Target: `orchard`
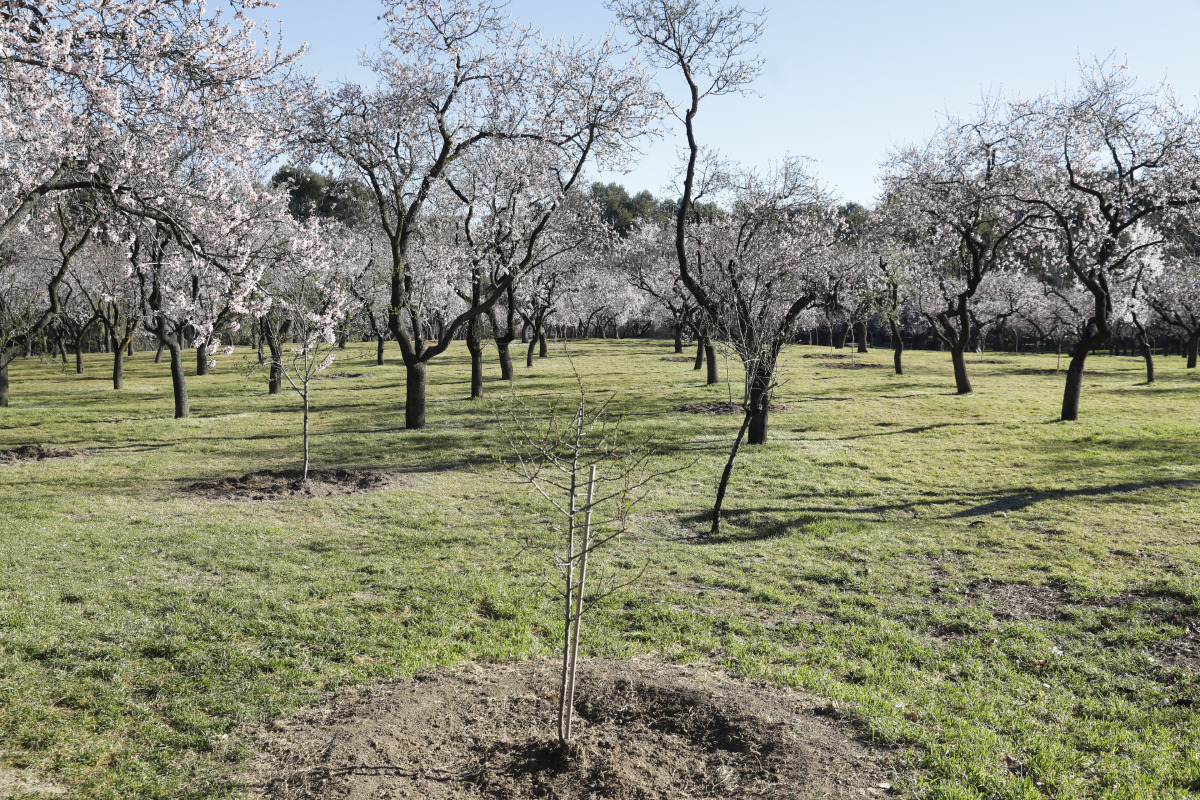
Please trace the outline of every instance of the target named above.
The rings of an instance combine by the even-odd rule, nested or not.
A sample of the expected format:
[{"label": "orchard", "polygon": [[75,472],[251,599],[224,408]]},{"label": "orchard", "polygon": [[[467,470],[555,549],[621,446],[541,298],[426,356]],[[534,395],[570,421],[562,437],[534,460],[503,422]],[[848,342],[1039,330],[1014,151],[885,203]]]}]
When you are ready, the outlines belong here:
[{"label": "orchard", "polygon": [[[383,0],[356,79],[323,80],[306,69],[307,46],[283,36],[289,8],[255,0],[0,0],[0,797],[1105,798],[1194,798],[1200,782],[1200,108],[1111,55],[1080,58],[1070,83],[1036,94],[988,90],[969,112],[930,115],[927,134],[888,147],[869,203],[845,200],[812,160],[783,150],[745,164],[714,145],[718,109],[771,79],[760,51],[772,17],[726,0],[608,0],[608,33],[594,40],[540,29],[495,0]],[[629,173],[667,135],[679,142],[671,187],[632,193],[610,177]]]}]

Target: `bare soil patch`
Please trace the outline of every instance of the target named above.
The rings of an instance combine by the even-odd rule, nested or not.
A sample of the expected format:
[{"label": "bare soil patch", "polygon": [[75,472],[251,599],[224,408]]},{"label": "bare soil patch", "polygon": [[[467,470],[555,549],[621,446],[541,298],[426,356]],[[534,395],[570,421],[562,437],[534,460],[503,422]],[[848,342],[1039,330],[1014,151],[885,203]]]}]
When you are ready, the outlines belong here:
[{"label": "bare soil patch", "polygon": [[858,361],[856,362],[832,363],[823,365],[827,368],[844,369],[852,370],[863,369],[883,368],[882,364]]},{"label": "bare soil patch", "polygon": [[[728,414],[744,414],[744,409],[742,405],[725,401],[701,401],[674,406],[673,410],[684,413],[721,415]],[[789,409],[785,404],[773,403],[768,409],[773,412],[782,412]]]},{"label": "bare soil patch", "polygon": [[[1082,601],[1074,600],[1063,590],[1058,587],[1000,583],[988,583],[974,585],[967,596],[976,593],[998,602],[1000,606],[994,613],[999,620],[1062,619],[1065,610],[1090,608],[1097,610],[1139,606],[1142,616],[1150,622],[1167,624],[1178,629],[1180,635],[1171,641],[1154,643],[1147,646],[1148,652],[1164,664],[1200,674],[1200,616],[1190,614],[1191,607],[1175,599],[1131,593],[1125,593],[1102,599]],[[1099,624],[1104,628],[1116,627],[1122,623],[1102,615]]]},{"label": "bare soil patch", "polygon": [[370,470],[350,469],[309,469],[307,482],[302,480],[302,471],[297,469],[284,470],[266,470],[247,474],[240,477],[198,482],[185,487],[185,491],[210,499],[239,501],[344,496],[398,488],[408,484],[408,479],[401,475]]},{"label": "bare soil patch", "polygon": [[815,714],[813,697],[775,690],[703,668],[666,665],[645,661],[593,661],[582,665],[574,752],[568,759],[560,756],[554,737],[556,663],[547,660],[428,673],[394,685],[345,695],[304,713],[264,740],[265,750],[242,777],[269,800],[323,800],[497,798],[672,800],[679,798],[838,798],[886,796],[893,781],[883,751],[856,741],[844,725]]},{"label": "bare soil patch", "polygon": [[25,445],[16,448],[0,450],[0,465],[11,465],[41,461],[51,459],[60,459],[77,457],[87,455],[86,451],[74,449],[50,448],[39,445]]},{"label": "bare soil patch", "polygon": [[315,380],[348,379],[352,379],[369,377],[369,373],[363,373],[322,373],[315,376]]},{"label": "bare soil patch", "polygon": [[691,363],[695,361],[694,356],[669,356],[660,358],[662,361],[680,363]]},{"label": "bare soil patch", "polygon": [[840,354],[824,353],[822,354],[806,354],[802,356],[803,358],[812,359],[832,360],[845,359],[852,357],[848,354]]}]

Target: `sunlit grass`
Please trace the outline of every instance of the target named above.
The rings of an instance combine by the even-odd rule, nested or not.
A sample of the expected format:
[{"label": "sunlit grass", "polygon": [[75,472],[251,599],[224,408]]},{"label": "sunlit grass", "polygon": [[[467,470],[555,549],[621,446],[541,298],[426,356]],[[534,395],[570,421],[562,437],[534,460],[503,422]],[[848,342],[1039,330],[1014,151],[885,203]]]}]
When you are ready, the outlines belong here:
[{"label": "sunlit grass", "polygon": [[[977,393],[956,397],[946,354],[909,352],[903,378],[891,374],[888,351],[855,358],[884,368],[838,369],[805,347],[788,351],[770,442],[738,457],[721,540],[705,539],[706,515],[738,418],[677,413],[676,404],[728,397],[727,385],[709,387],[661,341],[571,343],[576,366],[594,392],[616,391],[630,430],[657,443],[663,466],[686,466],[658,484],[637,511],[637,527],[607,559],[618,575],[648,570],[638,585],[604,602],[584,625],[589,654],[706,661],[832,699],[906,769],[905,795],[934,798],[1185,798],[1200,792],[1200,688],[1196,674],[1159,662],[1151,648],[1184,635],[1167,614],[1200,615],[1200,377],[1175,358],[1158,364],[1159,383],[1146,387],[1138,360],[1093,358],[1078,423],[1056,422],[1062,386],[1053,357],[995,355],[969,364]],[[553,653],[556,626],[534,541],[550,542],[546,510],[523,489],[506,482],[493,457],[505,455],[491,404],[468,401],[466,350],[456,349],[430,367],[428,431],[403,431],[403,368],[373,365],[373,346],[352,346],[332,371],[370,373],[367,378],[321,381],[314,397],[313,464],[395,470],[412,476],[404,489],[336,499],[247,503],[213,502],[180,492],[190,482],[300,463],[300,402],[240,377],[235,354],[208,377],[189,379],[194,417],[173,421],[168,371],[144,352],[127,361],[126,390],[114,394],[105,380],[105,356],[91,356],[84,377],[33,359],[13,364],[13,407],[0,411],[0,448],[32,443],[88,450],[89,457],[0,468],[0,774],[65,781],[80,797],[221,797],[240,792],[233,777],[253,740],[245,732],[342,686],[391,679],[462,660],[518,659]],[[1064,599],[1054,614],[1005,619],[982,581],[1055,587]],[[561,350],[519,371],[514,390],[532,404],[570,395],[574,378]],[[1136,601],[1109,608],[1098,601],[1132,592]],[[509,386],[493,380],[488,396],[502,403]]]}]

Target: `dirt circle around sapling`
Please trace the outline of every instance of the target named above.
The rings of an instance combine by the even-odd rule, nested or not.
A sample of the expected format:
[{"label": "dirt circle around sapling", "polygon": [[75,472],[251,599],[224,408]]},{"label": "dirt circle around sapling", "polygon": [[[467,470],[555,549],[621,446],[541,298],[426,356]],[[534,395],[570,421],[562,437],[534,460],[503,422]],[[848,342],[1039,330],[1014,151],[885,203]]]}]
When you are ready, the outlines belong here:
[{"label": "dirt circle around sapling", "polygon": [[695,359],[693,356],[667,356],[659,359],[666,362],[683,363],[694,363]]},{"label": "dirt circle around sapling", "polygon": [[[726,401],[701,401],[674,406],[673,410],[684,413],[721,415],[736,414],[740,415],[745,413],[743,406],[737,403],[730,403]],[[776,413],[788,411],[788,406],[780,403],[771,403],[769,410]]]},{"label": "dirt circle around sapling", "polygon": [[75,458],[89,455],[85,450],[45,447],[41,445],[24,445],[14,448],[0,450],[0,465],[12,465],[32,463],[46,460]]},{"label": "dirt circle around sapling", "polygon": [[571,756],[562,757],[555,741],[558,662],[543,660],[482,667],[475,665],[419,675],[408,681],[345,693],[256,734],[261,750],[238,780],[263,800],[417,800],[549,798],[556,800],[633,800],[881,797],[890,794],[893,777],[886,750],[857,741],[847,724],[819,715],[815,697],[773,688],[707,667],[671,665],[647,660],[623,661],[598,660],[581,663],[575,707],[577,712]]},{"label": "dirt circle around sapling", "polygon": [[302,471],[298,469],[257,471],[235,478],[226,478],[196,482],[184,487],[183,492],[212,500],[245,501],[316,498],[347,496],[399,488],[410,484],[409,479],[403,475],[375,470],[334,468],[336,469],[309,469],[307,482],[302,479]]}]

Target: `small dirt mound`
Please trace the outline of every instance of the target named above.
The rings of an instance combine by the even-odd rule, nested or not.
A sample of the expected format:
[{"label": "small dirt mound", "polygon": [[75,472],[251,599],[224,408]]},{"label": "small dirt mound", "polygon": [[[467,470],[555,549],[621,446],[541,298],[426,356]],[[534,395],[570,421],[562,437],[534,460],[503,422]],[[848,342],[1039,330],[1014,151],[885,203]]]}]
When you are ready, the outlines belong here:
[{"label": "small dirt mound", "polygon": [[823,365],[827,368],[844,369],[851,370],[881,368],[884,366],[876,363],[868,363],[859,361],[857,362],[831,363]]},{"label": "small dirt mound", "polygon": [[[725,401],[701,401],[674,406],[673,411],[696,414],[714,414],[718,415],[733,414],[744,414],[744,409],[742,405]],[[770,412],[779,412],[786,411],[788,406],[774,402],[770,407]]]},{"label": "small dirt mound", "polygon": [[266,749],[243,777],[270,800],[354,800],[383,797],[400,799],[523,798],[642,800],[771,797],[842,798],[885,795],[892,782],[882,751],[854,740],[843,726],[815,714],[813,697],[774,690],[704,669],[635,661],[594,661],[581,666],[572,757],[562,758],[555,743],[556,663],[540,661],[426,674],[402,683],[345,697],[308,712],[265,741]]},{"label": "small dirt mound", "polygon": [[61,459],[77,457],[87,455],[86,451],[74,449],[50,448],[39,445],[26,445],[15,448],[0,450],[0,465],[10,465],[34,462],[52,459]]},{"label": "small dirt mound", "polygon": [[847,359],[851,357],[849,354],[834,354],[827,353],[823,354],[807,354],[802,356],[803,358],[812,359],[832,360]]},{"label": "small dirt mound", "polygon": [[408,479],[398,475],[368,470],[336,469],[309,469],[307,483],[301,479],[301,469],[286,470],[265,470],[233,478],[197,482],[186,487],[187,492],[216,500],[271,500],[276,499],[345,496],[396,488],[408,484]]},{"label": "small dirt mound", "polygon": [[353,379],[369,377],[369,373],[363,373],[322,373],[315,376],[315,379],[320,380],[345,379]]},{"label": "small dirt mound", "polygon": [[680,363],[693,363],[696,359],[691,356],[669,356],[660,358],[662,361]]}]

